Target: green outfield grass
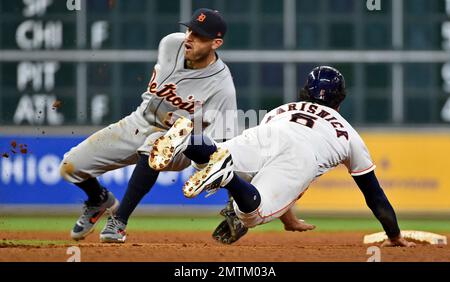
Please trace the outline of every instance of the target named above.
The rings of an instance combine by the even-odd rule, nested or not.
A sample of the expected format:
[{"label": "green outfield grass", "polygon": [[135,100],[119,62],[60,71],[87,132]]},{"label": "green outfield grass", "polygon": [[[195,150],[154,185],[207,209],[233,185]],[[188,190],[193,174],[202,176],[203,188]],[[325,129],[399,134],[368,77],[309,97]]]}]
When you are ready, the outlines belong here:
[{"label": "green outfield grass", "polygon": [[9,240],[3,239],[1,240],[0,241],[0,246],[9,246],[7,245],[14,246],[53,246],[66,245],[70,245],[74,243],[74,241],[64,240]]},{"label": "green outfield grass", "polygon": [[[131,218],[128,225],[128,230],[147,231],[212,231],[222,219],[221,217],[171,217],[167,216],[157,217],[149,217],[137,216]],[[50,216],[46,217],[18,216],[0,216],[0,231],[69,231],[73,226],[76,220],[76,216],[68,216],[60,217]],[[309,217],[305,218],[308,222],[317,225],[316,232],[323,231],[382,231],[381,226],[375,218],[347,218]],[[399,219],[401,229],[406,230],[419,230],[433,232],[450,232],[450,219],[408,219]],[[282,231],[283,229],[281,222],[277,220],[270,223],[256,227],[254,231],[258,232],[273,231]],[[104,225],[105,219],[102,219],[95,229],[100,230]]]}]

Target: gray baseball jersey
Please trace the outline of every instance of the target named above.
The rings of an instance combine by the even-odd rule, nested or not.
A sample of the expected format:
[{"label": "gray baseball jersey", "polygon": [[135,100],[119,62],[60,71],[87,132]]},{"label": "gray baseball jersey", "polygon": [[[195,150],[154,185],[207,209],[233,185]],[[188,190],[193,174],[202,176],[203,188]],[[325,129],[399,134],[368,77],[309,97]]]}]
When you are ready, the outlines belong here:
[{"label": "gray baseball jersey", "polygon": [[[219,57],[216,62],[204,68],[195,70],[185,69],[184,48],[184,33],[175,33],[162,38],[159,48],[158,61],[155,67],[147,91],[142,95],[143,101],[139,109],[143,112],[148,123],[154,126],[166,129],[170,128],[178,115],[190,115],[196,118],[202,116],[203,121],[209,125],[204,132],[216,139],[229,139],[236,135],[236,108],[235,89],[229,69]],[[218,118],[224,119],[219,122],[214,121]]]},{"label": "gray baseball jersey", "polygon": [[[65,154],[61,167],[61,174],[68,181],[75,183],[81,182],[89,178],[98,176],[108,171],[136,163],[138,152],[146,154],[150,151],[154,141],[169,129],[178,116],[189,116],[205,126],[204,132],[217,140],[228,139],[234,137],[238,130],[236,110],[236,95],[233,81],[229,69],[220,58],[205,68],[192,70],[184,68],[184,33],[173,33],[163,38],[159,44],[158,59],[146,92],[142,94],[143,101],[134,112],[119,121],[95,133]],[[166,170],[180,170],[189,166],[190,161],[181,154]]]}]

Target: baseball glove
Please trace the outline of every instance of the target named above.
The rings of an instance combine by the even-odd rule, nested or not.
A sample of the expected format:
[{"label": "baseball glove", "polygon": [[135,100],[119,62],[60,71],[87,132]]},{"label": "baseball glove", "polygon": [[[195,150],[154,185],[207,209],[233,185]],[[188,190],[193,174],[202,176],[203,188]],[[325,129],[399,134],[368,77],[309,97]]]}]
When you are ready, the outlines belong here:
[{"label": "baseball glove", "polygon": [[213,238],[217,241],[224,244],[231,244],[235,242],[245,235],[248,231],[248,228],[244,226],[237,216],[233,208],[233,200],[230,196],[227,206],[219,213],[226,218],[217,226],[212,235]]}]

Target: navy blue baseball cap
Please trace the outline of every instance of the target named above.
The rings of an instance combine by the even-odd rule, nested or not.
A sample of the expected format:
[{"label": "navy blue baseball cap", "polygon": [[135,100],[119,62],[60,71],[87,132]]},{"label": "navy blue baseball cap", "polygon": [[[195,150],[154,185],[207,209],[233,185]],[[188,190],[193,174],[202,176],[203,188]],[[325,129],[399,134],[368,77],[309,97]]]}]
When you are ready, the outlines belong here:
[{"label": "navy blue baseball cap", "polygon": [[192,17],[189,22],[180,22],[180,24],[186,26],[192,30],[196,33],[204,37],[212,39],[219,38],[223,38],[227,30],[227,26],[223,18],[217,10],[213,10],[206,8],[200,8],[194,12]]}]

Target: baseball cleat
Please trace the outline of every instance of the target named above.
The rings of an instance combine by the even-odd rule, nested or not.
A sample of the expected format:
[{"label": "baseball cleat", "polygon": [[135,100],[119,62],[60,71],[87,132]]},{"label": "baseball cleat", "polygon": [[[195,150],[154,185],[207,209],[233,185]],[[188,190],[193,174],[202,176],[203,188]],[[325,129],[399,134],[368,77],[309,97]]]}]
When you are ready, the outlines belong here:
[{"label": "baseball cleat", "polygon": [[82,215],[79,217],[76,223],[71,232],[72,239],[77,240],[83,240],[87,236],[94,231],[96,225],[101,217],[104,213],[113,214],[117,210],[119,206],[119,202],[112,193],[108,191],[106,200],[102,203],[98,205],[92,205],[87,201],[84,203]]},{"label": "baseball cleat", "polygon": [[188,181],[183,185],[183,193],[185,197],[192,198],[198,195],[204,190],[208,191],[207,197],[216,192],[219,188],[224,186],[231,180],[234,175],[233,170],[233,164],[232,157],[228,150],[223,148],[218,148],[218,150],[210,156],[210,159],[206,167],[192,175]]},{"label": "baseball cleat", "polygon": [[193,125],[192,121],[181,116],[167,132],[166,134],[160,137],[156,140],[150,153],[149,160],[148,162],[150,167],[155,170],[161,170],[168,166],[171,161],[180,153],[184,151],[187,147],[187,142],[191,133],[193,129]]},{"label": "baseball cleat", "polygon": [[104,228],[101,232],[100,234],[100,238],[101,242],[108,243],[124,243],[126,239],[126,225],[115,217],[111,215],[108,219],[106,224]]},{"label": "baseball cleat", "polygon": [[213,232],[212,237],[217,241],[224,244],[231,244],[237,241],[247,233],[249,228],[245,227],[244,225],[237,216],[234,210],[233,205],[233,199],[231,196],[225,208],[220,211],[220,214],[226,218],[216,227],[216,228]]}]

